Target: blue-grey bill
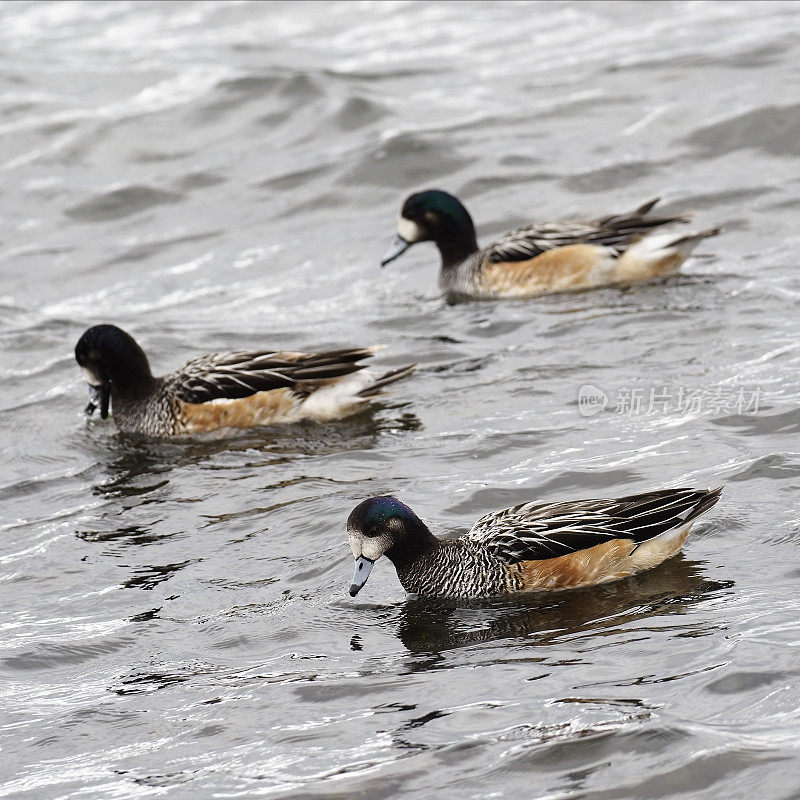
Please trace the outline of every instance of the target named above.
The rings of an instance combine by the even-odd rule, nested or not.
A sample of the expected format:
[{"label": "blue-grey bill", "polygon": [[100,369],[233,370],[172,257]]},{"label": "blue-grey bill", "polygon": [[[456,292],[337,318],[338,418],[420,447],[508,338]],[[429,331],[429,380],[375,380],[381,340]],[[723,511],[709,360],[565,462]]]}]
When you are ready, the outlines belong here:
[{"label": "blue-grey bill", "polygon": [[354,571],[353,580],[349,589],[349,595],[354,598],[366,583],[371,572],[374,562],[362,556],[357,559]]},{"label": "blue-grey bill", "polygon": [[106,386],[97,386],[89,385],[90,401],[85,410],[86,416],[91,416],[99,407],[101,420],[108,417],[110,394],[110,389]]},{"label": "blue-grey bill", "polygon": [[383,267],[398,257],[408,249],[412,244],[399,236],[397,236],[392,243],[389,249],[381,261],[381,266]]}]

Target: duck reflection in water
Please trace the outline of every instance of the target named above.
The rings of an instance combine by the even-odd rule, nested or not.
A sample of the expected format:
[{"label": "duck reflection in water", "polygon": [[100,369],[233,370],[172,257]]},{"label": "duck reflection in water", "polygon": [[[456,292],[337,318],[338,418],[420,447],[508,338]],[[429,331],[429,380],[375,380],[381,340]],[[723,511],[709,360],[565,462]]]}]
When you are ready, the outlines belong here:
[{"label": "duck reflection in water", "polygon": [[[420,429],[420,419],[405,408],[405,403],[385,404],[382,409],[388,414],[377,414],[374,407],[334,425],[311,423],[298,423],[289,429],[277,426],[249,430],[233,438],[206,440],[201,438],[185,439],[179,443],[153,440],[141,435],[117,432],[110,436],[97,430],[88,442],[104,476],[92,484],[92,492],[99,497],[136,497],[150,493],[170,483],[168,476],[173,470],[207,462],[222,453],[246,453],[254,468],[268,468],[290,463],[296,458],[372,449],[383,435]],[[87,440],[83,437],[75,441],[75,446],[86,450]]]},{"label": "duck reflection in water", "polygon": [[[703,572],[704,562],[688,560],[681,554],[645,573],[604,585],[554,592],[540,592],[480,600],[463,600],[411,598],[401,606],[396,635],[410,652],[435,656],[447,650],[505,639],[524,640],[525,644],[538,647],[561,643],[567,637],[583,634],[592,635],[663,615],[674,617],[687,613],[692,606],[730,589],[734,582],[710,580]],[[686,621],[685,631],[700,636],[705,623],[692,619]],[[417,666],[423,669],[433,666],[426,659]]]}]

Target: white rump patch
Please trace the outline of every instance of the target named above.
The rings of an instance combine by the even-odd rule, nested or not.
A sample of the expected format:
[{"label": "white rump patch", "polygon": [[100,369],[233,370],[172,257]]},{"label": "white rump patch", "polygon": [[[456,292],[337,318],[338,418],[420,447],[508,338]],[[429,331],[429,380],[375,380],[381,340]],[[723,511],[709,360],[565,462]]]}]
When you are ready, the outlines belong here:
[{"label": "white rump patch", "polygon": [[691,528],[691,523],[667,531],[642,543],[634,549],[629,557],[629,562],[635,572],[651,568],[674,556],[680,551],[683,537]]},{"label": "white rump patch", "polygon": [[357,397],[358,392],[370,385],[376,379],[375,372],[365,370],[347,376],[331,384],[322,387],[313,392],[298,408],[296,414],[297,419],[308,418],[323,421],[338,419],[353,413],[368,402],[368,398]]}]

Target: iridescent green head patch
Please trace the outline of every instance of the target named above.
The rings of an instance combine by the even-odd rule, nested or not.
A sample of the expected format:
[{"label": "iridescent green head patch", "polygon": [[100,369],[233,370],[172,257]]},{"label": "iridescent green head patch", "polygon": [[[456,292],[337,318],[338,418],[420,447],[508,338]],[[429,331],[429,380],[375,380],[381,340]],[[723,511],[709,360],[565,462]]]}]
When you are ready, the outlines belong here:
[{"label": "iridescent green head patch", "polygon": [[449,220],[459,228],[470,232],[474,227],[471,217],[461,202],[454,196],[441,190],[432,189],[416,193],[406,199],[400,215],[415,222],[430,224],[431,219],[425,215],[432,211]]},{"label": "iridescent green head patch", "polygon": [[348,519],[348,529],[358,531],[366,537],[378,535],[382,526],[392,518],[399,518],[405,520],[417,520],[416,516],[410,508],[392,496],[380,496],[364,501],[355,508]]}]

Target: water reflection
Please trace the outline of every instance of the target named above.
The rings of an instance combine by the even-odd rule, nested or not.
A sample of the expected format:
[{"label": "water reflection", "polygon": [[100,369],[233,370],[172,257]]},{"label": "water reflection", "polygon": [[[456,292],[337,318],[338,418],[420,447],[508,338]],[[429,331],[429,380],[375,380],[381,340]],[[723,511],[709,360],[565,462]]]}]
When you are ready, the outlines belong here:
[{"label": "water reflection", "polygon": [[[686,613],[691,606],[733,587],[733,581],[713,581],[703,573],[702,562],[690,561],[680,555],[654,569],[628,579],[604,585],[560,592],[518,595],[511,598],[466,601],[411,599],[402,606],[396,634],[411,653],[435,655],[447,650],[508,638],[521,639],[527,644],[538,647],[558,643],[575,634],[595,634],[661,615],[677,616]],[[698,627],[706,624],[692,621],[685,624],[685,632],[702,635]],[[428,668],[436,662],[415,662],[410,669]]]},{"label": "water reflection", "polygon": [[744,435],[761,436],[772,434],[795,434],[800,432],[800,409],[792,409],[774,414],[765,414],[763,407],[761,413],[753,415],[741,414],[719,417],[711,420],[712,424],[736,430]]},{"label": "water reflection", "polygon": [[[192,502],[203,498],[195,496],[187,498],[173,484],[170,476],[185,474],[186,468],[198,466],[207,471],[209,462],[221,478],[234,470],[238,479],[269,470],[273,475],[278,467],[291,467],[295,462],[308,457],[371,450],[382,437],[393,436],[421,426],[420,419],[400,407],[393,407],[391,414],[375,414],[375,408],[338,423],[325,424],[302,424],[245,431],[238,437],[213,440],[187,440],[179,443],[155,441],[139,436],[90,428],[89,435],[76,442],[76,446],[89,450],[98,463],[94,470],[95,479],[90,487],[92,494],[107,501],[105,509],[96,511],[89,525],[76,531],[76,537],[88,542],[111,543],[114,551],[119,552],[119,546],[137,546],[155,544],[176,535],[176,530],[161,530],[164,519],[162,513],[147,520],[121,524],[121,515],[141,509],[144,505],[158,506],[176,492],[176,503]],[[278,509],[287,504],[281,502],[256,509],[249,507],[241,511],[204,515],[212,521],[226,521]],[[307,476],[279,479],[259,488],[261,492],[276,491],[290,485],[313,480]]]},{"label": "water reflection", "polygon": [[187,669],[183,671],[175,670],[171,671],[163,670],[157,670],[133,672],[120,678],[119,685],[110,687],[113,692],[119,695],[144,694],[184,683],[197,674],[207,672],[208,668],[203,669]]},{"label": "water reflection", "polygon": [[[110,436],[101,434],[98,430],[92,431],[90,442],[106,477],[92,486],[93,494],[105,497],[134,497],[147,494],[168,484],[168,478],[149,480],[154,476],[163,476],[175,469],[202,463],[224,452],[261,454],[264,459],[253,462],[254,468],[287,463],[298,457],[326,455],[374,448],[381,436],[396,435],[418,429],[423,425],[417,416],[405,409],[405,403],[391,406],[377,406],[345,420],[327,424],[301,423],[288,426],[265,427],[244,431],[237,435],[219,438],[192,438],[177,442],[159,441],[136,435],[117,432]],[[383,408],[392,414],[377,414]]]},{"label": "water reflection", "polygon": [[138,547],[157,543],[173,535],[172,533],[160,533],[150,527],[145,527],[141,525],[126,525],[103,531],[80,530],[75,533],[77,537],[88,542],[109,542],[125,546],[133,546]]},{"label": "water reflection", "polygon": [[185,567],[200,561],[200,559],[190,559],[185,561],[160,565],[149,565],[137,568],[133,570],[133,576],[124,581],[122,585],[125,588],[135,588],[145,590],[151,590],[160,584],[168,580]]}]

